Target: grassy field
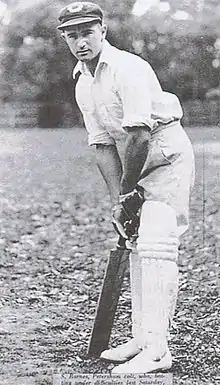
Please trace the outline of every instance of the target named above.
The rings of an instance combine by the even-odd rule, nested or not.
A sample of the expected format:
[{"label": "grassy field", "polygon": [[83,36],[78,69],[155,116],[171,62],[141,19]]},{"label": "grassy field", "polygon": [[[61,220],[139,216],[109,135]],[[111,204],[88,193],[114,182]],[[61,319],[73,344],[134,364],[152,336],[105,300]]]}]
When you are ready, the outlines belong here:
[{"label": "grassy field", "polygon": [[[8,384],[13,385],[52,384],[53,373],[59,370],[63,373],[108,373],[111,366],[86,358],[86,350],[101,282],[110,247],[114,245],[115,236],[110,221],[110,206],[105,187],[93,163],[92,154],[87,147],[85,132],[81,130],[34,130],[0,131],[1,152],[0,157],[0,200],[1,218],[0,251],[1,255],[0,268],[1,295],[0,300],[0,385]],[[220,154],[220,127],[187,129],[196,152],[196,183],[191,202],[191,224],[189,230],[182,240],[179,262],[180,270],[180,291],[174,325],[171,331],[170,344],[175,359],[173,367],[174,384],[218,384],[218,371],[219,337],[218,332],[218,272],[217,239],[220,232],[219,210],[220,204],[219,176]],[[111,341],[112,345],[126,340],[131,334],[129,278],[127,274],[124,285]]]}]

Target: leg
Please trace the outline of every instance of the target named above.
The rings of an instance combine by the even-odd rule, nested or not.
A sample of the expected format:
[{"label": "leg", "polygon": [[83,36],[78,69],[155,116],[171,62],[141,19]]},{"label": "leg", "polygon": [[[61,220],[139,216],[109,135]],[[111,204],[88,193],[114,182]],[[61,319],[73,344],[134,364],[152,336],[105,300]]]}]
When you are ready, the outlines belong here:
[{"label": "leg", "polygon": [[160,370],[170,368],[172,363],[171,357],[167,343],[167,335],[170,317],[176,302],[178,283],[178,269],[177,265],[178,247],[178,233],[176,215],[175,210],[170,206],[162,202],[147,201],[143,204],[137,247],[141,268],[141,280],[142,302],[141,306],[142,314],[142,351],[134,358],[124,365],[120,365],[113,370],[113,373],[148,373],[156,370]]}]

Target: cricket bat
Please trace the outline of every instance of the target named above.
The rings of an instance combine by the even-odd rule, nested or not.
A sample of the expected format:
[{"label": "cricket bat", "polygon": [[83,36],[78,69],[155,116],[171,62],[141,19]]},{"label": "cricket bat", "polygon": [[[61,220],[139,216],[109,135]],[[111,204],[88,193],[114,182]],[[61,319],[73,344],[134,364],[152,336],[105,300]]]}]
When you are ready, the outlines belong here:
[{"label": "cricket bat", "polygon": [[120,237],[117,245],[115,249],[111,250],[106,269],[101,291],[100,293],[96,311],[95,318],[91,335],[87,352],[89,356],[93,356],[95,357],[100,356],[101,352],[107,349],[113,324],[122,285],[125,272],[129,262],[130,249],[126,248],[126,240]]}]

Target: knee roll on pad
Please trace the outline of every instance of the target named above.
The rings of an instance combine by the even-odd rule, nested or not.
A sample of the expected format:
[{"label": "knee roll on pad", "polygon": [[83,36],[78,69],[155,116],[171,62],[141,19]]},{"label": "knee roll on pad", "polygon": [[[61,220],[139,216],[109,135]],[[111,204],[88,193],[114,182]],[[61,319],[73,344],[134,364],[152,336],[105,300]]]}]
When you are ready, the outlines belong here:
[{"label": "knee roll on pad", "polygon": [[172,207],[166,203],[154,201],[145,201],[142,207],[138,237],[137,244],[137,250],[140,257],[145,258],[162,259],[176,261],[178,254],[178,247],[179,243],[178,236],[178,231],[176,213]]}]

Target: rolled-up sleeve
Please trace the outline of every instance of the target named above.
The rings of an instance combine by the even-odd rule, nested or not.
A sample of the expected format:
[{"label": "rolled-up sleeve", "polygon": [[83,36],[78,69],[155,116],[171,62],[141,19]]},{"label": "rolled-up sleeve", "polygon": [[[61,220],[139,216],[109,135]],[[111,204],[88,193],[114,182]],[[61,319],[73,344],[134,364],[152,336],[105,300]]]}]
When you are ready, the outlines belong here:
[{"label": "rolled-up sleeve", "polygon": [[88,114],[84,112],[83,117],[84,117],[84,121],[88,134],[88,144],[89,146],[97,144],[110,145],[114,145],[115,141],[108,131],[98,123],[97,118],[94,114]]},{"label": "rolled-up sleeve", "polygon": [[117,87],[123,106],[123,117],[122,126],[125,130],[128,127],[143,126],[147,126],[152,129],[153,129],[154,122],[151,117],[152,111],[152,78],[155,76],[156,86],[158,88],[158,92],[161,92],[160,86],[157,83],[157,79],[150,65],[138,57],[130,56],[129,61],[122,67],[121,65],[121,70],[116,73],[116,81]]},{"label": "rolled-up sleeve", "polygon": [[107,132],[103,130],[104,131],[98,130],[100,131],[90,130],[87,127],[88,135],[88,145],[91,146],[96,144],[111,145],[115,145],[115,141],[113,137]]}]

